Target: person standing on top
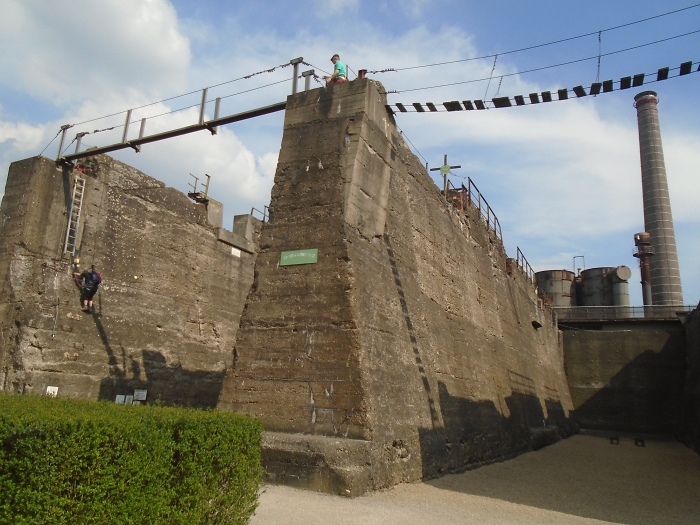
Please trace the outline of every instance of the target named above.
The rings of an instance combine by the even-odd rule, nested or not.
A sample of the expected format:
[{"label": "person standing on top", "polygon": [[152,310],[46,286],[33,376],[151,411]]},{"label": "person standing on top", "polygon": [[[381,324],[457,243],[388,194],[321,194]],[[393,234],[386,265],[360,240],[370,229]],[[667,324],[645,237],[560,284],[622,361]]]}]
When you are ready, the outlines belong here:
[{"label": "person standing on top", "polygon": [[96,270],[95,265],[91,265],[91,270],[85,270],[82,274],[74,273],[74,277],[80,286],[81,292],[81,297],[82,311],[88,311],[92,308],[93,304],[92,300],[97,291],[102,280],[101,275]]},{"label": "person standing on top", "polygon": [[334,54],[331,60],[334,65],[334,70],[332,76],[328,77],[324,77],[326,80],[326,84],[347,82],[346,66],[341,62],[338,54]]}]

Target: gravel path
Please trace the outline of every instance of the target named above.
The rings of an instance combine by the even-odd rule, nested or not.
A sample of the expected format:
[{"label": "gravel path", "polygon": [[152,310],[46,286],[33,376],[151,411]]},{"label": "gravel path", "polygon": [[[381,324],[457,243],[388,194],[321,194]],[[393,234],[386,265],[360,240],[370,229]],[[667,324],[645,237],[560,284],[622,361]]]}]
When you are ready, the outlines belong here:
[{"label": "gravel path", "polygon": [[611,445],[607,438],[588,435],[578,435],[536,452],[525,454],[509,461],[423,483],[405,484],[363,497],[351,499],[277,486],[264,486],[260,499],[260,505],[250,524],[325,524],[423,524],[440,525],[445,524],[524,525],[621,523],[639,525],[700,524],[700,456],[683,445],[672,441],[646,441],[646,447],[636,447],[632,438],[621,438],[620,445]]}]

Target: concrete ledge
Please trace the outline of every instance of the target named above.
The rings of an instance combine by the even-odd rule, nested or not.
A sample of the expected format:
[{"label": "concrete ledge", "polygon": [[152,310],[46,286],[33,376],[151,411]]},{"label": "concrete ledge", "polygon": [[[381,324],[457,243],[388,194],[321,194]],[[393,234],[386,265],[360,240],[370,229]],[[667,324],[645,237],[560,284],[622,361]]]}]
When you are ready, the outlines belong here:
[{"label": "concrete ledge", "polygon": [[269,483],[284,485],[350,497],[359,496],[373,489],[372,482],[372,454],[370,441],[299,434],[265,432],[263,438],[262,460],[265,471],[264,480]]},{"label": "concrete ledge", "polygon": [[219,228],[217,232],[217,239],[221,242],[251,254],[256,254],[256,249],[255,244],[251,241],[241,236],[227,230],[223,228]]}]

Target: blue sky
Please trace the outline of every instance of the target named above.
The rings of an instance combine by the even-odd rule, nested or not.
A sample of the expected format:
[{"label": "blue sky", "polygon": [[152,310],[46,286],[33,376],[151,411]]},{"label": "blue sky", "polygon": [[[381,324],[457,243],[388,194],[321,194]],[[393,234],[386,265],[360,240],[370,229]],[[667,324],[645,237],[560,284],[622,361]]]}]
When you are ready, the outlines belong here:
[{"label": "blue sky", "polygon": [[[63,124],[81,122],[192,91],[280,65],[300,55],[318,71],[331,69],[330,56],[337,51],[352,70],[411,67],[499,53],[491,82],[475,82],[434,89],[415,89],[490,77],[494,58],[372,75],[391,91],[390,102],[435,102],[508,96],[592,84],[598,72],[596,59],[526,74],[506,75],[649,43],[700,29],[700,7],[602,33],[599,45],[597,31],[694,5],[692,1],[591,1],[576,4],[548,1],[510,1],[344,0],[287,2],[262,0],[256,2],[161,0],[52,0],[0,0],[0,184],[4,181],[10,162],[39,154]],[[544,105],[476,112],[397,115],[397,123],[422,157],[436,167],[447,153],[450,163],[463,165],[454,175],[470,176],[491,204],[502,225],[506,249],[512,257],[519,246],[536,270],[571,268],[573,255],[584,255],[586,267],[629,265],[633,270],[630,288],[633,304],[641,304],[638,269],[633,254],[633,233],[644,230],[634,95],[643,89],[656,90],[686,304],[700,301],[700,182],[699,73],[636,89]],[[140,154],[125,150],[114,156],[185,192],[192,173],[212,175],[211,195],[225,204],[225,221],[268,203],[282,131],[282,113],[227,126],[215,138],[205,132],[146,146]],[[700,33],[601,58],[600,81],[664,68],[700,60]],[[276,82],[281,83],[224,99],[222,115],[282,101],[290,91],[291,70],[287,67],[212,89],[209,97],[224,96]],[[148,120],[147,133],[189,124],[198,117],[192,108]],[[133,118],[148,117],[198,104],[198,93],[138,109]],[[123,125],[124,114],[71,128],[70,134]],[[121,139],[121,129],[86,135],[85,145],[104,145]],[[588,33],[592,36],[518,53],[506,52]],[[55,157],[57,142],[53,142],[44,155]]]}]

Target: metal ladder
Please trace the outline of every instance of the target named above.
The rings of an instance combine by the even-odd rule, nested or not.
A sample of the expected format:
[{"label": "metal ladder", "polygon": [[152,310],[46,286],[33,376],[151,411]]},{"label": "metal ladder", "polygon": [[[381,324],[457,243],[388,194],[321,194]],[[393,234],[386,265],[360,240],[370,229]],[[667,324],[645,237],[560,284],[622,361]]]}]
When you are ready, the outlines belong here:
[{"label": "metal ladder", "polygon": [[67,231],[64,248],[64,253],[75,255],[77,235],[82,207],[82,203],[85,186],[85,179],[78,177],[76,177],[74,182],[73,189],[72,199]]}]

